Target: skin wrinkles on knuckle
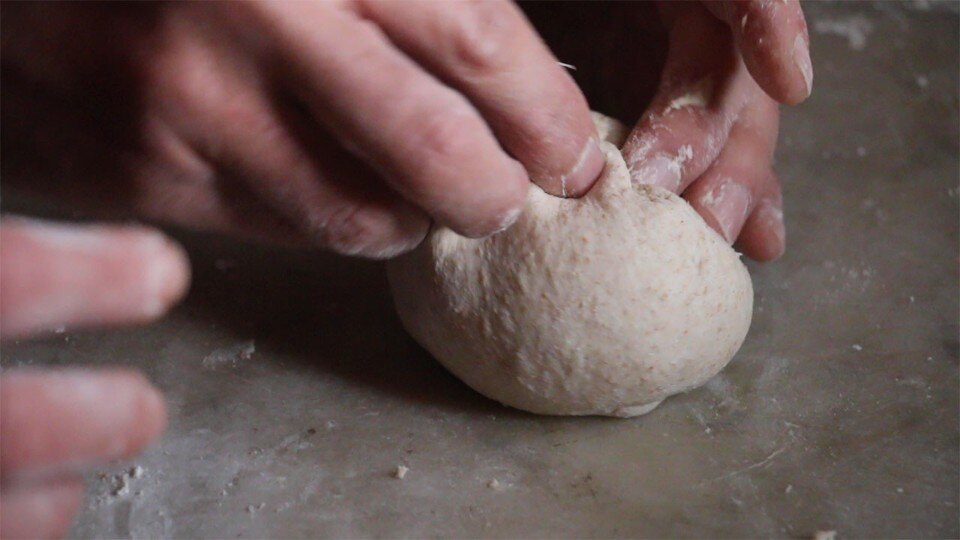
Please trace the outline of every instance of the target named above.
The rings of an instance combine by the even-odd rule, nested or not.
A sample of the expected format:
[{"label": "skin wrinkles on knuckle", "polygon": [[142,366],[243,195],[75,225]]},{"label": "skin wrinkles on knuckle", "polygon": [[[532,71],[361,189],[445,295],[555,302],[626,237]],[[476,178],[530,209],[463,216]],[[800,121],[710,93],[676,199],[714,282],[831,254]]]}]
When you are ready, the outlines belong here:
[{"label": "skin wrinkles on knuckle", "polygon": [[[388,258],[410,250],[417,246],[427,230],[425,226],[422,233],[394,230],[389,219],[380,219],[375,213],[387,211],[361,203],[351,204],[347,203],[316,219],[310,226],[321,244],[338,253],[354,256],[363,256],[376,259]],[[396,219],[403,216],[392,216]]]},{"label": "skin wrinkles on knuckle", "polygon": [[164,43],[156,47],[149,55],[149,62],[145,62],[140,68],[144,70],[146,102],[159,109],[165,108],[186,113],[194,113],[202,111],[209,105],[217,104],[228,98],[231,93],[222,80],[222,58],[206,44],[196,38],[177,31],[170,31]]},{"label": "skin wrinkles on knuckle", "polygon": [[148,99],[148,109],[156,112],[154,120],[144,126],[152,131],[147,137],[157,158],[174,169],[185,173],[184,177],[197,182],[211,182],[217,178],[216,170],[230,158],[232,139],[243,137],[249,140],[256,137],[269,141],[283,136],[275,122],[261,111],[253,110],[252,104],[261,101],[249,79],[244,79],[236,74],[228,74],[213,65],[214,59],[207,57],[211,51],[198,50],[176,53],[166,67],[158,67]]},{"label": "skin wrinkles on knuckle", "polygon": [[415,126],[410,134],[397,133],[397,140],[407,139],[405,155],[407,161],[404,173],[408,177],[404,184],[413,190],[415,199],[434,198],[438,194],[445,194],[462,190],[463,171],[460,167],[464,161],[476,162],[476,153],[485,145],[480,135],[488,129],[472,114],[458,110],[460,106],[438,108],[414,117],[409,125]]},{"label": "skin wrinkles on knuckle", "polygon": [[[163,182],[170,182],[180,186],[191,185],[209,187],[213,185],[217,177],[215,166],[192,145],[166,120],[156,115],[146,120],[144,130],[145,147],[147,154],[140,166],[134,171],[138,183],[147,186],[147,191],[155,191],[154,186]],[[140,200],[139,203],[144,206],[151,206],[152,200]]]},{"label": "skin wrinkles on knuckle", "polygon": [[[393,74],[396,70],[392,68],[390,61],[385,58],[383,51],[383,43],[388,41],[386,34],[372,21],[358,18],[352,21],[351,31],[355,38],[349,49],[331,54],[330,59],[345,69],[349,69],[353,66],[361,65],[372,66],[386,74]],[[312,75],[322,77],[324,73],[316,70]]]},{"label": "skin wrinkles on knuckle", "polygon": [[516,42],[516,37],[525,30],[522,26],[522,20],[513,11],[512,6],[502,1],[471,0],[459,5],[456,16],[445,30],[447,39],[450,44],[448,51],[453,57],[452,65],[459,66],[465,77],[481,77],[499,73],[507,69],[515,52],[512,47]]}]

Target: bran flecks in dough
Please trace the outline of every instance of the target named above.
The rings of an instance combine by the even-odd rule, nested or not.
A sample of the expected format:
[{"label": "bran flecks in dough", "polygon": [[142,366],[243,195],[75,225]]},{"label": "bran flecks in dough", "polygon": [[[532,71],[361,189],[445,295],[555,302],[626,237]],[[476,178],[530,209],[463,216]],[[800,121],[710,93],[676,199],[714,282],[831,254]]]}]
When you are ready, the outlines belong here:
[{"label": "bran flecks in dough", "polygon": [[619,149],[627,130],[613,120],[597,115],[595,119],[607,162],[606,170],[588,194],[578,199],[561,199],[531,185],[525,210],[511,228],[484,239],[468,239],[437,225],[418,249],[389,263],[388,272],[397,312],[407,331],[448,369],[478,392],[507,405],[540,414],[634,416],[649,412],[667,397],[702,385],[726,365],[739,348],[749,328],[752,312],[752,288],[749,274],[736,253],[683,199],[661,188],[633,183]]}]

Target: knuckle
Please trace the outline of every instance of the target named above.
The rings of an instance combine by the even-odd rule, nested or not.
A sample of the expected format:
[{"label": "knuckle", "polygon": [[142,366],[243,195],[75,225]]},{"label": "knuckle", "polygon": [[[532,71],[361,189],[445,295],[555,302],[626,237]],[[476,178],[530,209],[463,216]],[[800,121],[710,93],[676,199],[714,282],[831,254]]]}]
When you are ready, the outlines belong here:
[{"label": "knuckle", "polygon": [[471,114],[458,110],[459,106],[449,108],[439,108],[425,114],[419,122],[412,140],[414,148],[418,148],[429,171],[448,170],[456,166],[456,162],[468,156],[479,147],[478,134],[484,133],[486,127]]},{"label": "knuckle", "polygon": [[513,38],[522,32],[521,24],[509,5],[501,1],[471,0],[463,5],[463,9],[459,11],[457,21],[449,29],[453,52],[459,65],[463,66],[470,72],[482,74],[501,71],[509,62],[513,53],[512,48]]},{"label": "knuckle", "polygon": [[158,104],[181,111],[198,113],[229,100],[230,95],[219,75],[220,71],[209,57],[209,52],[194,44],[182,43],[167,50],[158,52],[151,66],[147,67],[147,91]]},{"label": "knuckle", "polygon": [[345,65],[353,66],[366,65],[378,70],[386,70],[391,68],[382,50],[381,43],[387,38],[382,29],[373,22],[363,19],[353,22],[353,31],[355,39],[348,51],[341,53],[341,61]]}]

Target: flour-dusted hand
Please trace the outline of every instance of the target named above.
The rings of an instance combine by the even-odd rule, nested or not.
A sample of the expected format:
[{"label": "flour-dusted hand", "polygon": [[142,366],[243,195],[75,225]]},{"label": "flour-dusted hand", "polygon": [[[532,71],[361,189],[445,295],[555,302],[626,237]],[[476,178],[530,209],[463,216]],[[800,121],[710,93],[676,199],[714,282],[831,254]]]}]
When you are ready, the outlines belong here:
[{"label": "flour-dusted hand", "polygon": [[[167,421],[162,395],[140,375],[126,370],[41,369],[19,368],[3,370],[0,384],[0,538],[52,538],[64,535],[85,491],[80,480],[83,470],[115,459],[132,457],[162,432]],[[161,315],[184,293],[188,280],[188,265],[182,250],[157,232],[139,227],[69,226],[8,217],[0,222],[0,245],[4,246],[0,267],[0,339],[23,338],[46,331],[149,321]]]},{"label": "flour-dusted hand", "polygon": [[575,75],[594,107],[635,126],[623,151],[635,181],[659,186],[682,195],[714,229],[750,257],[761,260],[775,259],[783,252],[785,239],[780,185],[772,166],[779,119],[778,103],[795,104],[808,96],[813,77],[809,54],[807,30],[799,4],[794,0],[723,2],[640,2],[577,4],[524,5],[533,22],[562,61],[578,66]]},{"label": "flour-dusted hand", "polygon": [[384,258],[411,249],[422,240],[431,218],[470,236],[488,235],[510,224],[520,210],[531,179],[555,195],[580,195],[588,189],[603,167],[584,97],[514,4],[503,0],[464,2],[345,0],[322,2],[239,2],[72,5],[31,4],[3,6],[3,142],[5,179],[69,200],[86,199],[140,215],[190,226],[328,247],[338,252]]},{"label": "flour-dusted hand", "polygon": [[754,259],[769,260],[778,257],[786,247],[780,183],[772,168],[779,118],[777,100],[796,104],[809,94],[812,80],[805,24],[797,2],[708,2],[704,3],[662,2],[660,12],[669,34],[669,48],[656,96],[634,130],[623,152],[637,181],[654,184],[683,195],[715,230]]}]

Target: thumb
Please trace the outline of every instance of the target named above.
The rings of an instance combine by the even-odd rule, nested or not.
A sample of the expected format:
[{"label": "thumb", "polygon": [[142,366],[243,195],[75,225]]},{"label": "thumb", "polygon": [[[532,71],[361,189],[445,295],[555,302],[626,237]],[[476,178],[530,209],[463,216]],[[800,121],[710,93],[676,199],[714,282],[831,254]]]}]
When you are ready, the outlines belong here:
[{"label": "thumb", "polygon": [[83,327],[144,322],[157,318],[185,293],[189,280],[188,258],[182,248],[156,230],[140,226],[66,225],[17,217],[0,219],[0,338],[19,338],[61,326]]}]

